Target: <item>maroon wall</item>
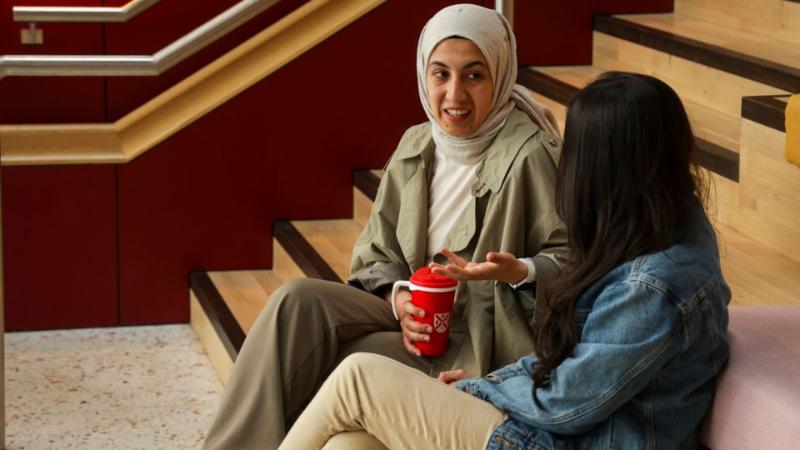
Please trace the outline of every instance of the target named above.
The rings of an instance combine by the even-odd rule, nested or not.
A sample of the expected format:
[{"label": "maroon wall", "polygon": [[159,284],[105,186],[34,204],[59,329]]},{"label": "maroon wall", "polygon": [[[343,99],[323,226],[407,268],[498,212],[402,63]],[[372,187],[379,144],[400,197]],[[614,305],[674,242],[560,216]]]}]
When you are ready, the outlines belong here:
[{"label": "maroon wall", "polygon": [[[7,77],[0,80],[0,123],[38,123],[91,122],[105,121],[104,98],[104,82],[102,78],[76,78],[72,77],[54,78],[38,78]],[[27,24],[12,22],[12,7],[32,5],[42,6],[63,5],[64,0],[0,0],[0,55],[23,54],[103,54],[102,26],[97,24],[41,24],[37,26],[44,30],[44,45],[24,45],[20,43],[20,29],[27,28]],[[84,6],[99,6],[103,3],[98,0],[86,0],[79,3]]]},{"label": "maroon wall", "polygon": [[[420,1],[410,8],[406,2],[391,0],[129,164],[120,166],[46,167],[4,167],[2,180],[7,322],[8,330],[180,322],[188,320],[188,273],[192,270],[246,269],[267,268],[271,265],[271,223],[278,219],[349,217],[351,212],[351,169],[379,167],[385,162],[406,126],[424,119],[416,94],[414,55],[419,29],[433,13],[453,0]],[[305,1],[284,0],[285,7],[263,15],[233,36],[155,79],[98,78],[4,79],[0,83],[0,123],[29,122],[73,122],[115,120]],[[44,25],[47,47],[36,50],[45,53],[97,53],[105,50],[99,40],[105,32],[108,53],[137,52],[139,42],[149,52],[205,21],[207,17],[180,9],[175,2],[162,2],[127,25],[110,25],[98,32],[98,25]],[[529,1],[517,2],[519,46],[549,64],[580,63],[590,49],[591,10],[583,6],[564,11],[541,6],[533,17]],[[18,25],[9,33],[10,3],[0,0],[1,53],[34,53],[18,45]],[[645,2],[592,0],[598,11],[621,12]],[[235,0],[203,0],[197,8],[217,11]],[[589,41],[568,33],[571,25],[588,33]],[[649,9],[665,9],[663,0],[650,0]],[[69,39],[52,39],[62,28]],[[555,43],[550,49],[530,42]],[[492,7],[492,0],[475,1]],[[519,21],[536,24],[525,28]]]},{"label": "maroon wall", "polygon": [[592,18],[594,14],[614,14],[671,12],[673,8],[673,0],[574,0],[570,2],[547,0],[517,0],[515,4],[514,26],[518,42],[518,58],[521,65],[588,65],[592,63]]},{"label": "maroon wall", "polygon": [[117,259],[115,166],[75,167],[48,167],[4,167],[2,176],[5,302],[7,330],[96,326],[110,326],[118,323],[117,288]]}]

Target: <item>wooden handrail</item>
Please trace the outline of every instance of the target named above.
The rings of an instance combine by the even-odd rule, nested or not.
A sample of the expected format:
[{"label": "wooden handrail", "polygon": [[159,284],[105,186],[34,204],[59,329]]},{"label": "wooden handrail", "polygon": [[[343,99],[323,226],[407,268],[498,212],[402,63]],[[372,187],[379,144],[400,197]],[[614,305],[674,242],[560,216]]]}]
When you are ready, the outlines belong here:
[{"label": "wooden handrail", "polygon": [[4,165],[101,164],[129,162],[285,65],[381,4],[386,0],[311,0],[287,16],[150,101],[113,123],[50,125],[0,125],[0,159]]}]

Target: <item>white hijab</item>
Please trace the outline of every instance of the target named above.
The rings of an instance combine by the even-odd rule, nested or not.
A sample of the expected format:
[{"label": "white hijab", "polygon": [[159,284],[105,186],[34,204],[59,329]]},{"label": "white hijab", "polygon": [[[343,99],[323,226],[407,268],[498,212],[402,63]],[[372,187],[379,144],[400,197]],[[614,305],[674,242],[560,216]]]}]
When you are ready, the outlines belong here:
[{"label": "white hijab", "polygon": [[[417,62],[418,89],[422,105],[432,125],[432,133],[437,149],[456,160],[473,159],[488,147],[505,124],[507,117],[516,107],[526,113],[539,127],[555,136],[559,136],[558,125],[552,112],[532,98],[525,87],[515,84],[517,73],[516,41],[512,30],[506,19],[496,11],[471,4],[459,4],[444,8],[431,18],[423,29],[418,43]],[[473,135],[465,138],[452,136],[443,131],[437,123],[431,110],[426,87],[426,68],[431,53],[440,42],[450,37],[459,37],[468,39],[475,43],[482,52],[488,64],[494,88],[491,110],[485,121]]]}]

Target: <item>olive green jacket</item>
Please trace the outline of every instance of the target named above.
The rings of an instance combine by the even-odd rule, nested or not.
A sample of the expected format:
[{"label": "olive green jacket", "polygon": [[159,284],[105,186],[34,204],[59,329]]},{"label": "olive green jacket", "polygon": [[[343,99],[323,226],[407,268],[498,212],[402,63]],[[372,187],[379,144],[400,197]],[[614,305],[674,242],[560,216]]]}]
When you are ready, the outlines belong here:
[{"label": "olive green jacket", "polygon": [[[566,229],[555,211],[554,196],[560,140],[541,130],[522,112],[514,111],[490,147],[483,162],[476,171],[477,180],[472,189],[472,198],[445,239],[444,246],[467,260],[484,261],[488,251],[505,251],[520,257],[534,255],[537,278],[537,292],[541,293],[557,271],[566,240]],[[385,170],[368,223],[354,247],[349,283],[379,295],[396,280],[408,279],[412,272],[426,264],[428,193],[434,149],[429,122],[411,128],[405,133]],[[532,329],[535,304],[532,291],[523,289],[515,290],[505,283],[490,281],[459,282],[448,352],[434,363],[441,370],[456,367],[483,374],[533,352],[534,344]],[[434,258],[441,263],[442,254]]]}]

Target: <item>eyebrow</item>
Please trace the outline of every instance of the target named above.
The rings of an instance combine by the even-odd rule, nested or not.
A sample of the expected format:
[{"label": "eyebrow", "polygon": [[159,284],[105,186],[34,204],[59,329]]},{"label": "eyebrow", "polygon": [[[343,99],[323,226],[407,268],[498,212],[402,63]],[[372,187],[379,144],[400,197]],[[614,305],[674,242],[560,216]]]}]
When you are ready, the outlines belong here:
[{"label": "eyebrow", "polygon": [[[484,62],[477,60],[472,62],[471,62],[463,66],[464,70],[475,66],[481,66],[488,69],[488,67]],[[443,63],[438,61],[433,61],[429,63],[429,66],[436,66],[449,69],[450,67]]]}]

